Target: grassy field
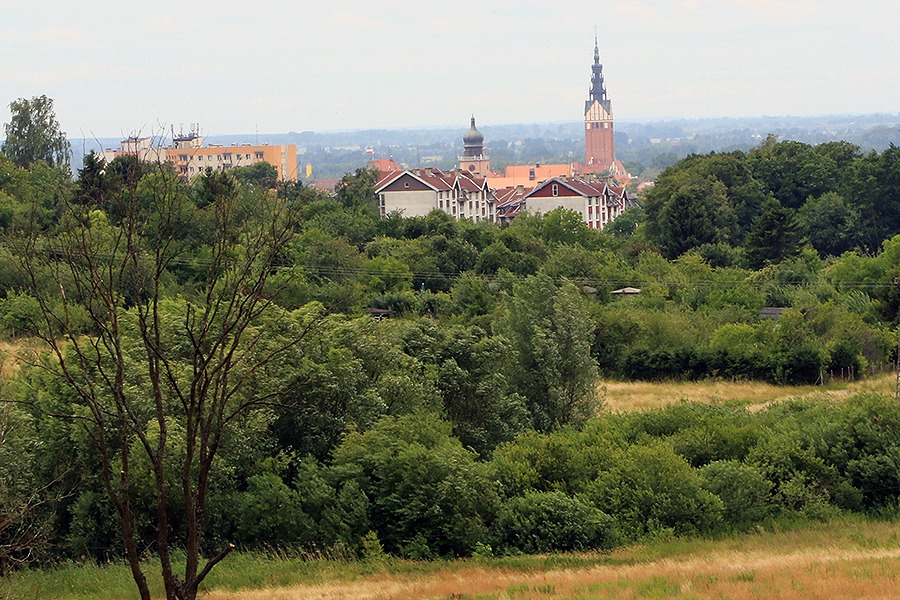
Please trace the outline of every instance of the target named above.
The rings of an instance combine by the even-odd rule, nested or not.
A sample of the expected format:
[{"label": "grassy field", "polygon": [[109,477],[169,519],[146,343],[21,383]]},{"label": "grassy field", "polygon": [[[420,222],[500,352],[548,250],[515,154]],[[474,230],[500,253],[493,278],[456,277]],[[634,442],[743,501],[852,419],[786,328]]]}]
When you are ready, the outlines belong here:
[{"label": "grassy field", "polygon": [[601,397],[605,399],[605,410],[620,412],[650,409],[681,401],[688,401],[708,403],[722,403],[732,401],[744,402],[754,409],[762,408],[772,403],[793,398],[805,398],[842,399],[857,393],[872,392],[893,395],[896,379],[892,372],[858,381],[834,383],[826,386],[777,386],[757,381],[737,382],[714,380],[706,380],[695,382],[625,382],[605,381],[598,383],[598,390]]},{"label": "grassy field", "polygon": [[[393,561],[382,563],[330,561],[270,554],[239,554],[230,557],[212,573],[204,600],[310,600],[315,599],[424,600],[428,599],[527,600],[609,598],[628,600],[640,598],[715,599],[897,598],[900,594],[900,522],[871,521],[860,517],[845,517],[822,523],[809,523],[717,539],[671,540],[625,548],[606,554],[498,558],[426,562]],[[101,567],[68,565],[54,570],[21,574],[7,581],[0,598],[54,598],[62,600],[113,600],[131,598],[135,595],[127,570],[122,564]]]}]

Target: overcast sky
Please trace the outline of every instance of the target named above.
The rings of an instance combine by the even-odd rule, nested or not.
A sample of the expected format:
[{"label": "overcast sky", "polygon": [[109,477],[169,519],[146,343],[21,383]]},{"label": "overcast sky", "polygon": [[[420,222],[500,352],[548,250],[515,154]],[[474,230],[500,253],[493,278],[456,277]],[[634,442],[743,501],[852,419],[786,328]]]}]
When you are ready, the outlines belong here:
[{"label": "overcast sky", "polygon": [[[58,120],[70,137],[117,136],[198,122],[210,134],[466,125],[472,113],[481,125],[580,120],[589,84],[596,25],[609,95],[616,119],[637,119],[886,113],[900,112],[900,0],[640,0],[582,1],[482,0],[304,1],[270,0],[42,1],[0,0],[0,103],[45,94],[54,99]],[[0,113],[1,122],[9,122],[8,108]]]}]

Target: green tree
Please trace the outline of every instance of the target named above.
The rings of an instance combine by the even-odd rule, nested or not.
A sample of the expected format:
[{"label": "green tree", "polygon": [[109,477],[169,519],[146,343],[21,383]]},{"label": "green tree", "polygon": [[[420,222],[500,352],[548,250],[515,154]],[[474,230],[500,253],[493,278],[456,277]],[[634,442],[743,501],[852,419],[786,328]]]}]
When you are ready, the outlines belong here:
[{"label": "green tree", "polygon": [[9,104],[12,115],[11,121],[5,125],[6,138],[1,150],[19,167],[27,167],[36,161],[43,160],[53,167],[68,169],[71,148],[65,133],[61,131],[53,109],[53,100],[44,95],[29,99],[21,98]]},{"label": "green tree", "polygon": [[755,177],[764,182],[773,195],[784,207],[796,210],[811,196],[816,197],[838,188],[842,178],[842,170],[837,161],[845,162],[845,151],[831,145],[820,152],[816,147],[803,143],[789,140],[776,143],[774,136],[770,136],[764,144],[750,152],[750,164]]},{"label": "green tree", "polygon": [[252,165],[237,167],[230,170],[230,174],[242,183],[259,187],[269,190],[275,188],[277,183],[277,169],[269,163],[263,161]]},{"label": "green tree", "polygon": [[783,207],[777,200],[771,199],[764,204],[762,211],[753,223],[745,244],[747,258],[751,268],[758,269],[769,263],[776,264],[788,258],[796,256],[801,248],[801,230],[793,210]]},{"label": "green tree", "polygon": [[686,460],[679,456],[665,442],[630,446],[619,454],[610,470],[600,474],[584,494],[595,506],[616,519],[625,535],[633,540],[645,534],[671,529],[678,533],[710,531],[722,518],[723,502],[712,493],[703,488],[703,481],[696,471],[692,469]]},{"label": "green tree", "polygon": [[557,208],[543,215],[541,221],[541,234],[544,240],[549,246],[554,247],[563,244],[569,245],[578,244],[585,247],[594,247],[593,241],[596,231],[590,229],[579,214],[571,209]]},{"label": "green tree", "polygon": [[487,520],[494,514],[498,500],[496,484],[491,481],[487,465],[476,462],[474,453],[465,449],[451,434],[450,424],[428,414],[413,414],[400,417],[386,417],[367,433],[350,433],[335,454],[332,470],[332,479],[344,485],[353,481],[370,499],[369,515],[372,526],[387,550],[415,558],[426,558],[443,555],[464,555],[472,552],[476,544],[487,540]]},{"label": "green tree", "polygon": [[509,552],[542,553],[566,551],[582,551],[594,549],[610,549],[615,545],[616,537],[615,525],[612,519],[600,510],[577,498],[572,498],[561,492],[528,492],[523,496],[513,498],[506,502],[499,512],[492,529],[496,544],[501,550]]},{"label": "green tree", "polygon": [[[144,176],[135,192],[113,197],[116,218],[110,220],[102,210],[69,203],[65,217],[54,229],[30,231],[20,262],[42,313],[39,334],[53,357],[39,370],[62,391],[53,412],[79,423],[85,442],[97,455],[97,472],[106,496],[118,516],[120,537],[141,599],[150,599],[139,542],[140,481],[150,481],[156,544],[167,599],[194,600],[205,577],[233,548],[228,543],[203,564],[205,515],[220,448],[239,422],[255,409],[284,395],[293,382],[285,370],[302,360],[304,337],[319,323],[319,308],[289,312],[274,306],[266,284],[296,226],[284,201],[269,194],[242,196],[223,184],[202,209],[192,202],[173,171],[166,169]],[[174,299],[163,297],[170,269],[196,248],[199,241],[210,248],[204,276],[196,292]],[[79,336],[71,318],[80,304],[89,314],[92,336]],[[27,401],[39,404],[46,395],[42,386],[23,389]],[[184,568],[176,573],[171,552],[173,545],[183,550]],[[170,524],[182,514],[184,536],[176,541]],[[51,272],[56,290],[49,291],[40,278]],[[148,465],[144,478],[131,467],[140,463]],[[172,494],[178,499],[179,511],[173,507]]]},{"label": "green tree", "polygon": [[336,199],[347,208],[360,208],[374,216],[378,216],[378,199],[376,195],[374,186],[378,174],[376,170],[360,168],[353,173],[346,174],[336,186]]},{"label": "green tree", "polygon": [[598,375],[597,366],[590,353],[593,330],[578,289],[569,282],[558,285],[547,275],[540,274],[528,278],[515,286],[513,295],[508,301],[497,325],[497,331],[510,340],[515,359],[511,362],[508,377],[513,386],[525,399],[536,430],[547,431],[563,426],[581,424],[597,410],[596,382]]},{"label": "green tree", "polygon": [[873,152],[854,162],[851,172],[852,193],[846,196],[854,207],[858,209],[862,223],[860,230],[863,234],[861,242],[869,251],[874,251],[885,239],[900,232],[900,147],[891,144],[881,155]]},{"label": "green tree", "polygon": [[724,184],[713,177],[706,177],[699,173],[684,171],[660,178],[660,183],[648,194],[646,206],[649,238],[658,245],[666,257],[674,258],[691,249],[706,244],[729,241],[736,224],[736,219],[733,207],[729,204]]},{"label": "green tree", "polygon": [[[42,443],[37,435],[31,417],[4,399],[0,401],[0,577],[6,577],[14,566],[25,563],[45,553],[48,540],[52,535],[46,507],[64,494],[56,489],[58,481],[42,482],[38,475],[36,464]],[[0,384],[0,389],[5,389],[5,385]]]},{"label": "green tree", "polygon": [[105,174],[106,164],[105,159],[93,151],[83,157],[83,168],[78,170],[78,178],[73,200],[76,204],[87,205],[94,204],[98,206],[106,206],[108,186]]},{"label": "green tree", "polygon": [[811,245],[823,256],[837,256],[848,250],[852,249],[857,239],[861,236],[861,232],[856,230],[859,225],[861,215],[844,201],[843,197],[839,193],[832,191],[824,194],[817,198],[810,197],[797,213],[798,222],[804,235],[809,238]]}]

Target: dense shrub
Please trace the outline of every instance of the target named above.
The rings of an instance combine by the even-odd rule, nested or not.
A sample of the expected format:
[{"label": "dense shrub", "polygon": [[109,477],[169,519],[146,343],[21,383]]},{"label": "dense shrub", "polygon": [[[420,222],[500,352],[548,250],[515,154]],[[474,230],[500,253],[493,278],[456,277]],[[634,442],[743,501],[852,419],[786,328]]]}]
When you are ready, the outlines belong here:
[{"label": "dense shrub", "polygon": [[711,462],[699,470],[703,487],[717,496],[723,502],[723,521],[729,525],[740,528],[762,521],[774,512],[771,495],[773,484],[765,478],[757,468],[731,460]]},{"label": "dense shrub", "polygon": [[365,434],[351,433],[336,451],[331,476],[340,486],[355,483],[370,500],[368,520],[387,551],[415,558],[425,558],[446,555],[466,555],[487,538],[487,521],[495,512],[498,499],[494,485],[487,475],[487,466],[476,462],[474,453],[463,448],[459,441],[451,435],[451,425],[430,414],[411,414],[400,417],[386,417]]},{"label": "dense shrub", "polygon": [[703,488],[698,473],[666,443],[655,443],[651,445],[635,445],[622,452],[610,470],[603,473],[588,487],[585,496],[596,506],[616,519],[622,532],[630,539],[637,539],[647,534],[668,530],[677,533],[686,533],[711,530],[721,521],[723,504],[719,498]]},{"label": "dense shrub", "polygon": [[524,495],[510,499],[502,506],[492,527],[492,534],[496,549],[505,552],[537,553],[594,549],[609,549],[615,544],[617,536],[615,530],[613,519],[598,509],[576,498],[572,498],[561,492],[529,492]]}]

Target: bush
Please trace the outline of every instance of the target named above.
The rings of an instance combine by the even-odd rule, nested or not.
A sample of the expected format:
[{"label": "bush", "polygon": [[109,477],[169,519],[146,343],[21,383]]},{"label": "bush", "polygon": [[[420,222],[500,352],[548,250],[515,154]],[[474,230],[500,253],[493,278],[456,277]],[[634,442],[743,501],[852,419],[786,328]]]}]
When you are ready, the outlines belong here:
[{"label": "bush", "polygon": [[503,505],[492,528],[492,533],[497,547],[505,552],[538,553],[595,549],[608,549],[614,546],[617,538],[613,519],[598,509],[577,498],[573,498],[561,492],[528,492],[523,496],[512,498]]},{"label": "bush", "polygon": [[339,485],[355,484],[370,500],[368,520],[386,551],[414,558],[471,554],[477,542],[485,542],[488,530],[485,521],[496,512],[497,495],[494,483],[488,478],[487,466],[477,462],[475,454],[463,448],[459,441],[451,435],[451,425],[430,414],[418,413],[395,418],[386,416],[365,434],[351,433],[337,450],[331,470],[331,479]]},{"label": "bush", "polygon": [[772,513],[772,496],[773,484],[763,476],[759,469],[733,460],[722,460],[713,462],[701,468],[700,473],[703,488],[718,496],[724,504],[724,521],[729,525],[740,527],[747,526],[763,520]]},{"label": "bush", "polygon": [[615,518],[621,530],[631,539],[637,539],[660,530],[671,529],[678,534],[708,531],[714,528],[722,518],[723,503],[719,498],[702,488],[699,474],[666,443],[655,443],[648,445],[631,446],[623,452],[610,470],[601,474],[586,491],[591,502]]}]

